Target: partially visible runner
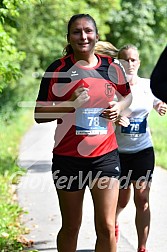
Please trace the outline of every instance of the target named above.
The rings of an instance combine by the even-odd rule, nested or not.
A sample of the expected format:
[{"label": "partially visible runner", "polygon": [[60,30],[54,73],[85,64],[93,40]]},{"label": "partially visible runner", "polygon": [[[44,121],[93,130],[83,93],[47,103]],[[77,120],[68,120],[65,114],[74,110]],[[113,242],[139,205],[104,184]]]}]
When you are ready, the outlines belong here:
[{"label": "partially visible runner", "polygon": [[150,84],[153,94],[157,97],[163,101],[167,103],[167,45],[161,54],[157,62],[157,63],[154,68],[150,78],[151,79],[151,83]]},{"label": "partially visible runner", "polygon": [[[146,252],[146,243],[148,238],[150,226],[150,213],[149,196],[151,183],[155,162],[153,145],[147,119],[153,107],[161,116],[165,115],[167,108],[166,104],[155,97],[152,93],[150,87],[150,80],[138,77],[138,70],[140,66],[140,62],[138,49],[133,45],[126,45],[121,48],[118,53],[118,57],[123,65],[128,76],[133,99],[126,116],[120,117],[116,130],[116,135],[119,148],[120,162],[121,166],[120,187],[116,218],[116,236],[118,241],[118,231],[119,233],[118,219],[119,215],[129,202],[131,191],[131,184],[133,185],[134,193],[134,200],[136,211],[135,221],[138,239],[138,252]],[[121,124],[126,123],[128,119],[130,123],[128,127],[121,126]],[[124,178],[127,177],[126,184]]]},{"label": "partially visible runner", "polygon": [[[71,17],[68,24],[67,38],[68,44],[65,50],[66,56],[53,62],[46,71],[42,79],[35,110],[35,119],[37,123],[43,123],[58,119],[55,135],[55,145],[53,151],[52,169],[53,177],[58,196],[62,219],[62,225],[57,237],[57,246],[58,252],[76,252],[78,235],[82,219],[82,212],[83,200],[86,186],[88,185],[93,199],[95,218],[95,226],[97,237],[95,248],[95,252],[116,252],[115,225],[115,216],[119,190],[119,182],[120,168],[118,151],[118,147],[113,124],[118,118],[121,112],[130,105],[132,97],[130,91],[123,68],[110,57],[106,56],[101,56],[94,53],[95,45],[99,37],[95,21],[89,14],[78,14]],[[116,91],[120,94],[120,98],[118,102],[112,100]]]}]

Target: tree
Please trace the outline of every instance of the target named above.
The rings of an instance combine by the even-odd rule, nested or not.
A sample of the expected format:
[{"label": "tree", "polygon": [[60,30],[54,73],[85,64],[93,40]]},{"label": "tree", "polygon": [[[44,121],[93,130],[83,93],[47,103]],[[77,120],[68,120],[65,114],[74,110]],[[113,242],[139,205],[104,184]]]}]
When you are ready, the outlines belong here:
[{"label": "tree", "polygon": [[18,109],[17,105],[18,101],[30,99],[35,100],[40,81],[36,77],[41,78],[41,74],[52,61],[62,56],[62,51],[66,44],[67,22],[72,15],[79,13],[87,13],[93,16],[97,23],[101,40],[107,40],[114,44],[118,48],[127,43],[133,43],[139,48],[142,64],[141,72],[143,76],[148,77],[162,50],[166,43],[167,39],[166,32],[167,20],[166,16],[167,10],[166,0],[123,0],[103,1],[102,3],[97,0],[85,0],[79,2],[75,0],[9,0],[0,0],[0,55],[1,59],[0,66],[0,89],[2,93],[0,95],[0,103],[6,111],[10,111]]},{"label": "tree", "polygon": [[17,25],[16,21],[19,14],[18,10],[19,6],[26,2],[26,0],[13,0],[9,1],[5,0],[1,0],[0,3],[0,59],[1,57],[0,66],[0,92],[10,84],[11,85],[15,85],[13,81],[20,77],[20,64],[24,58],[25,54],[17,49],[13,36],[17,31],[16,27]]},{"label": "tree", "polygon": [[107,23],[108,15],[110,8],[118,8],[118,1],[114,1],[106,0],[103,4],[99,4],[99,0],[88,1],[80,1],[79,5],[77,0],[59,0],[55,1],[49,0],[34,0],[32,4],[27,7],[22,6],[20,18],[19,23],[19,32],[17,38],[17,45],[19,49],[27,53],[27,57],[25,61],[25,67],[32,67],[39,69],[45,69],[49,63],[53,61],[54,59],[62,56],[63,49],[67,43],[66,37],[67,31],[67,24],[70,17],[75,14],[80,13],[88,13],[93,16],[96,21],[99,28],[100,35],[101,39],[105,39],[105,34],[109,32],[109,27]]},{"label": "tree", "polygon": [[135,0],[127,1],[123,0],[121,3],[121,8],[118,12],[112,9],[109,16],[108,23],[110,26],[110,31],[107,35],[107,40],[111,41],[115,45],[118,47],[131,43],[136,45],[139,49],[141,55],[142,67],[142,71],[143,75],[149,77],[153,67],[160,53],[164,47],[167,42],[166,25],[167,27],[167,8],[166,1],[162,0],[161,2],[154,0]]},{"label": "tree", "polygon": [[10,2],[7,0],[0,0],[1,25],[1,36],[3,36],[3,40],[1,42],[0,55],[3,60],[0,65],[1,71],[0,87],[3,92],[0,96],[2,107],[0,112],[5,114],[5,118],[9,118],[11,113],[19,108],[17,104],[20,101],[30,99],[34,100],[37,88],[38,88],[39,80],[33,78],[41,75],[50,63],[57,58],[62,56],[62,51],[66,44],[67,22],[72,15],[76,13],[89,13],[96,19],[100,32],[101,38],[105,39],[105,33],[109,31],[109,27],[106,23],[107,16],[105,12],[108,12],[110,7],[116,8],[118,0],[112,1],[106,0],[104,4],[100,5],[97,0],[91,1],[81,1],[78,5],[78,1],[72,0],[59,0],[55,1],[49,0],[11,0]]}]

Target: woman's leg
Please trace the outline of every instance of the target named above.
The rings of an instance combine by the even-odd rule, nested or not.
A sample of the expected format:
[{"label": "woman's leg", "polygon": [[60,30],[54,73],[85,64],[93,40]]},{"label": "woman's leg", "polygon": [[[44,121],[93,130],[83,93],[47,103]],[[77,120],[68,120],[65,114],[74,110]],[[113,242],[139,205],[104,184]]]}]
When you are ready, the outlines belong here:
[{"label": "woman's leg", "polygon": [[103,177],[101,178],[96,180],[96,182],[91,190],[91,192],[94,204],[95,220],[95,226],[97,237],[95,249],[96,252],[116,252],[115,228],[115,216],[118,197],[119,187],[119,182],[118,180],[114,178]]},{"label": "woman's leg", "polygon": [[125,189],[120,189],[119,191],[118,202],[116,212],[116,225],[118,222],[118,217],[119,215],[122,211],[127,205],[130,199],[131,191],[131,186],[127,186],[129,187]]},{"label": "woman's leg", "polygon": [[116,217],[118,217],[119,213],[125,208],[128,203],[130,199],[131,193],[131,188],[129,185],[129,187],[125,189],[121,189],[119,190],[118,205],[117,203]]},{"label": "woman's leg", "polygon": [[77,240],[80,227],[82,218],[82,214],[83,198],[85,189],[83,189],[78,191],[72,192],[60,190],[57,190],[59,201],[60,208],[62,219],[62,226],[58,234],[57,239],[57,246],[58,252],[75,252],[76,250],[77,244]]},{"label": "woman's leg", "polygon": [[149,197],[150,187],[150,183],[146,182],[140,182],[140,184],[134,183],[134,200],[136,208],[136,215],[135,220],[138,238],[138,248],[146,248],[146,243],[148,238],[150,226],[150,214]]},{"label": "woman's leg", "polygon": [[119,238],[119,215],[126,206],[128,204],[131,194],[131,188],[129,185],[128,188],[124,189],[120,189],[119,192],[118,202],[116,212],[115,228],[115,232],[116,242],[118,242]]},{"label": "woman's leg", "polygon": [[116,212],[116,225],[118,225],[118,216],[127,205],[130,199],[131,193],[131,177],[133,173],[133,166],[131,165],[133,160],[132,156],[130,154],[120,153],[119,153],[121,169],[120,182],[120,187],[118,201]]}]

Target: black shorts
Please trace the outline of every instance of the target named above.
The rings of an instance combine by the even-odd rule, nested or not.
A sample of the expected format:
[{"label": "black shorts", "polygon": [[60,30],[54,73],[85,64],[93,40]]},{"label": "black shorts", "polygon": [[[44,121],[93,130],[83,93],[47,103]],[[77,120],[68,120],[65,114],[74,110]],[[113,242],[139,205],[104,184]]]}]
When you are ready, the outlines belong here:
[{"label": "black shorts", "polygon": [[104,177],[111,177],[119,179],[120,173],[120,166],[118,150],[116,149],[111,152],[101,156],[93,158],[82,158],[66,156],[58,155],[53,154],[52,165],[52,174],[54,182],[56,188],[68,191],[76,191],[84,188],[87,186],[91,187],[91,184],[94,179]]},{"label": "black shorts", "polygon": [[154,151],[153,147],[150,147],[136,153],[127,154],[123,153],[119,153],[121,169],[120,183],[120,187],[121,189],[126,188],[131,184],[131,181],[151,181],[153,172],[154,171],[155,159]]}]

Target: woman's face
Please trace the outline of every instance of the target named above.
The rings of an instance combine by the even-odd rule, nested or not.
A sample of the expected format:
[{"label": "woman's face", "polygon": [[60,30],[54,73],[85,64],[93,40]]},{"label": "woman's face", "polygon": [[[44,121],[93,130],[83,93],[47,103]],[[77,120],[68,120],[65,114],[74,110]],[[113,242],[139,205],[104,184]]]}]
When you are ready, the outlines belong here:
[{"label": "woman's face", "polygon": [[124,49],[120,54],[119,59],[122,64],[123,65],[125,70],[128,75],[137,75],[139,67],[140,67],[140,63],[138,51],[133,48],[128,48],[130,49]]},{"label": "woman's face", "polygon": [[79,19],[78,19],[71,25],[70,30],[68,37],[68,41],[73,49],[75,55],[76,54],[85,54],[85,53],[89,54],[93,52],[94,50],[95,44],[98,39],[98,34],[96,34],[96,30],[92,21],[86,18],[81,18]]}]

